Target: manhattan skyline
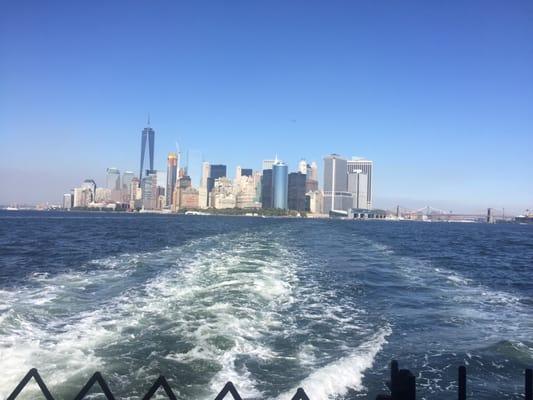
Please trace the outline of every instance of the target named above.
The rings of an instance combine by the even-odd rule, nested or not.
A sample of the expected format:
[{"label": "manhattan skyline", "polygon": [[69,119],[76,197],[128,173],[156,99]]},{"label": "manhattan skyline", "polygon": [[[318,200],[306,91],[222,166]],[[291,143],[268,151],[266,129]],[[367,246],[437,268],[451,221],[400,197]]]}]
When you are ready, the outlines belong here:
[{"label": "manhattan skyline", "polygon": [[149,112],[156,135],[154,169],[164,170],[167,152],[175,150],[176,140],[182,149],[200,152],[206,161],[227,164],[230,175],[237,165],[260,169],[260,161],[276,154],[294,170],[299,159],[320,160],[329,153],[368,157],[376,162],[374,177],[376,207],[431,205],[461,211],[503,207],[516,214],[533,205],[531,153],[533,142],[533,48],[532,5],[521,1],[510,6],[495,2],[450,3],[435,6],[417,2],[373,5],[342,2],[235,4],[223,8],[215,3],[196,5],[118,3],[94,6],[57,2],[46,4],[31,2],[25,5],[9,4],[0,19],[0,77],[3,85],[0,98],[1,172],[4,181],[0,203],[59,203],[58,194],[88,177],[104,183],[106,168],[136,171],[139,167],[139,135]]}]

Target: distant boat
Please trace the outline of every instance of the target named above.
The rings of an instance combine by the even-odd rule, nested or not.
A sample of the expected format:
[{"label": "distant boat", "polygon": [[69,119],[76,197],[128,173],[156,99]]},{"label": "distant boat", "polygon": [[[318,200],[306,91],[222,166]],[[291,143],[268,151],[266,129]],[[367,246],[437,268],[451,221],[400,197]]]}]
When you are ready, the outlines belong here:
[{"label": "distant boat", "polygon": [[16,207],[6,207],[5,210],[10,211],[17,211],[20,210]]},{"label": "distant boat", "polygon": [[187,211],[186,210],[185,215],[209,215],[211,214],[203,212],[195,211]]}]

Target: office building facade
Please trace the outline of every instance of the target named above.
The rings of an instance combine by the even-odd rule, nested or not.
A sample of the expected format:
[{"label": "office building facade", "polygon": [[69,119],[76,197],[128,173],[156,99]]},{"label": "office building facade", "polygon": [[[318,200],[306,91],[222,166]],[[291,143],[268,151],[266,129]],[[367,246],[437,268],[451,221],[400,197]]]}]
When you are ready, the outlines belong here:
[{"label": "office building facade", "polygon": [[373,201],[372,182],[373,165],[373,161],[362,158],[357,158],[355,157],[347,161],[347,170],[348,174],[352,173],[355,171],[359,171],[367,176],[366,199],[366,204],[363,208],[371,209]]},{"label": "office building facade", "polygon": [[114,168],[107,168],[106,175],[106,188],[112,191],[117,191],[121,190],[121,185],[120,172],[118,169]]},{"label": "office building facade", "polygon": [[347,167],[347,160],[336,153],[324,157],[324,181],[323,212],[327,214],[331,211],[346,211],[352,207],[353,201],[352,195],[348,190]]},{"label": "office building facade", "polygon": [[149,173],[144,177],[143,177],[141,182],[142,196],[142,205],[144,209],[149,210],[156,209],[158,196],[157,189],[157,174],[153,172]]},{"label": "office building facade", "polygon": [[176,153],[170,152],[167,157],[167,166],[166,187],[166,191],[165,195],[166,199],[166,206],[171,208],[172,203],[174,190],[176,185],[177,177],[177,157]]},{"label": "office building facade", "polygon": [[243,176],[252,177],[253,173],[253,169],[249,168],[242,168],[241,171],[241,176]]},{"label": "office building facade", "polygon": [[265,170],[272,169],[272,167],[277,161],[277,159],[273,159],[275,160],[263,160],[262,165],[262,170]]},{"label": "office building facade", "polygon": [[278,160],[272,167],[272,188],[273,208],[280,209],[288,209],[288,166],[284,163]]},{"label": "office building facade", "polygon": [[63,196],[63,205],[62,203],[63,209],[70,210],[73,206],[73,198],[74,198],[73,194],[69,193],[65,193]]},{"label": "office building facade", "polygon": [[124,171],[122,175],[122,180],[121,184],[122,190],[122,202],[127,203],[129,203],[131,199],[131,188],[134,177],[135,179],[135,174],[131,171]]},{"label": "office building facade", "polygon": [[218,164],[214,164],[210,166],[210,174],[207,183],[207,189],[208,194],[210,194],[214,187],[215,181],[217,179],[222,178],[227,176],[227,169],[226,165]]},{"label": "office building facade", "polygon": [[353,199],[353,203],[352,207],[358,209],[368,209],[367,189],[368,185],[368,175],[364,174],[361,170],[355,170],[348,174],[348,191],[352,193]]},{"label": "office building facade", "polygon": [[273,186],[272,173],[273,173],[272,169],[264,169],[261,179],[261,200],[262,208],[267,209],[273,208]]},{"label": "office building facade", "polygon": [[305,196],[306,192],[306,178],[307,174],[303,174],[300,170],[299,172],[290,173],[288,176],[288,209],[292,210],[301,211],[305,211],[306,207],[306,200]]}]

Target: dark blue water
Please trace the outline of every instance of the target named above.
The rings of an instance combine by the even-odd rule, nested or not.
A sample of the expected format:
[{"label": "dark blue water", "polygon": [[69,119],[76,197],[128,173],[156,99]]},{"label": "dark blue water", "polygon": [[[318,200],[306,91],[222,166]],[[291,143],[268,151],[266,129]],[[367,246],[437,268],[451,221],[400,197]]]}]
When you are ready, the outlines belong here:
[{"label": "dark blue water", "polygon": [[[71,398],[95,370],[103,372],[117,398],[140,397],[160,373],[168,377],[180,398],[197,399],[211,398],[231,379],[245,398],[290,398],[296,387],[303,386],[313,399],[372,397],[385,390],[389,362],[393,358],[416,373],[420,398],[447,399],[456,397],[456,365],[467,364],[470,390],[477,399],[517,398],[523,390],[523,368],[533,365],[533,226],[394,222],[363,222],[232,217],[173,216],[77,213],[1,212],[0,221],[0,397],[6,397],[29,368],[37,367],[57,398]],[[35,397],[34,387],[27,392],[28,399]]]}]

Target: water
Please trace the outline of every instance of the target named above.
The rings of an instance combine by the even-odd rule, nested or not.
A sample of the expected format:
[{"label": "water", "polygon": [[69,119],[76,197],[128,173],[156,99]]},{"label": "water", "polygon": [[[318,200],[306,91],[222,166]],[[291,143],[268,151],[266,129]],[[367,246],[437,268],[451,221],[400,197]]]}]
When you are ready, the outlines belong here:
[{"label": "water", "polygon": [[[0,399],[7,396],[30,367],[37,367],[58,400],[72,398],[95,370],[103,372],[117,398],[140,398],[161,372],[168,378],[180,399],[212,399],[229,379],[234,382],[241,395],[248,398],[289,398],[300,385],[313,399],[338,398],[373,398],[385,389],[389,362],[394,357],[417,374],[419,398],[442,399],[455,397],[457,366],[465,362],[469,375],[469,389],[478,399],[517,398],[523,391],[523,368],[533,365],[533,226],[426,223],[362,222],[231,217],[171,216],[70,213],[2,212],[0,220]],[[23,392],[27,398],[35,398],[35,383]]]}]

